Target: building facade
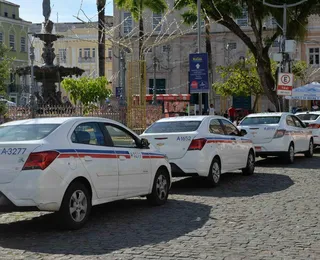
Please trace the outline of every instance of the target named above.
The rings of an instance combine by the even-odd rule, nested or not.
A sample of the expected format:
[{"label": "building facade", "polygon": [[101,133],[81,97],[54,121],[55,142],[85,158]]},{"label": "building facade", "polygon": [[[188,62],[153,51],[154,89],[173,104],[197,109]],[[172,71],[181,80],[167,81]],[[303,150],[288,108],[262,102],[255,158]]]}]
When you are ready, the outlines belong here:
[{"label": "building facade", "polygon": [[[91,23],[55,23],[54,26],[55,33],[64,37],[59,39],[54,44],[56,57],[53,63],[66,67],[79,67],[85,71],[82,76],[93,77],[98,77],[98,29],[96,21]],[[106,36],[105,69],[105,75],[108,81],[112,81],[113,77],[112,72],[112,44]],[[35,58],[34,65],[43,66],[43,60],[41,56],[42,54],[43,42],[37,38],[34,38],[31,34],[30,39],[35,49]],[[31,33],[40,33],[43,24],[33,24],[30,28]],[[106,20],[107,26],[111,27],[113,24],[113,17],[107,15]],[[65,91],[58,85],[59,90],[62,91],[62,95],[66,96]]]},{"label": "building facade", "polygon": [[[165,93],[170,94],[172,93],[183,94],[189,93],[188,79],[189,63],[189,54],[197,51],[197,41],[196,24],[188,26],[182,24],[181,12],[176,10],[170,11],[165,14],[155,14],[147,10],[145,11],[144,26],[147,37],[145,44],[146,49],[145,53],[147,66],[147,92],[152,93],[153,89],[153,82],[155,77],[156,83],[157,93],[161,94]],[[212,21],[210,35],[212,50],[213,62],[213,70],[212,77],[213,81],[221,80],[215,71],[217,66],[224,66],[232,63],[247,55],[248,49],[242,41],[225,27]],[[132,51],[129,53],[125,52],[128,61],[132,59],[137,60],[138,46],[136,35],[138,27],[138,23],[132,19],[130,12],[118,9],[114,5],[114,17],[115,31],[114,38],[122,39],[123,43],[129,45]],[[314,16],[309,19],[308,32],[305,43],[297,43],[296,52],[291,54],[293,58],[304,60],[310,65],[309,57],[313,56],[312,66],[319,66],[319,44],[314,42],[319,40],[320,29],[319,16]],[[222,113],[236,100],[232,97],[221,97],[211,92],[210,97],[204,96],[205,103],[214,103],[217,112]],[[252,38],[254,37],[252,31],[246,11],[241,18],[236,19],[237,24]],[[259,98],[257,107],[258,111],[275,110],[274,105],[264,96]],[[263,27],[266,34],[270,34],[274,33],[277,27],[275,20],[270,17],[265,20]],[[279,53],[279,42],[276,40],[270,49],[270,57],[275,53]],[[201,52],[205,52],[205,41],[203,24],[202,23]],[[123,67],[115,60],[113,67],[114,75]],[[121,87],[120,79],[114,82],[113,88]],[[173,8],[173,0],[168,0],[169,10]],[[115,52],[120,54],[121,48],[114,46]],[[250,104],[253,105],[254,99],[251,97]]]},{"label": "building facade", "polygon": [[5,0],[0,0],[0,43],[5,45],[10,48],[9,57],[13,58],[12,71],[8,80],[7,93],[10,101],[17,103],[22,99],[26,98],[25,92],[28,92],[26,84],[20,80],[19,76],[16,76],[14,72],[15,68],[28,65],[28,50],[29,46],[28,37],[28,32],[31,22],[27,22],[20,18],[19,14],[19,10],[20,6]]}]

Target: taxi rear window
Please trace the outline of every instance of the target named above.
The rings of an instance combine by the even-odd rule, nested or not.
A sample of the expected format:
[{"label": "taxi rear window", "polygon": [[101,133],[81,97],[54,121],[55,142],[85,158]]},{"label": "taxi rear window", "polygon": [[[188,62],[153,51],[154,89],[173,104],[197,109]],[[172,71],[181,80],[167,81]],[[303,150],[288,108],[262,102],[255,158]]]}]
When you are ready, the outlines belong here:
[{"label": "taxi rear window", "polygon": [[304,121],[305,120],[317,120],[319,116],[318,114],[299,114],[301,115],[297,115],[297,116],[299,119]]},{"label": "taxi rear window", "polygon": [[147,129],[145,133],[164,133],[183,132],[189,132],[196,131],[201,123],[201,121],[177,121],[175,122],[157,122],[152,125]]},{"label": "taxi rear window", "polygon": [[44,138],[57,128],[60,124],[30,124],[26,125],[16,125],[0,126],[0,142],[11,141],[24,141],[39,140]]},{"label": "taxi rear window", "polygon": [[270,116],[266,117],[248,117],[243,120],[240,124],[240,125],[244,126],[249,125],[266,124],[278,124],[280,120],[281,117],[275,116]]}]

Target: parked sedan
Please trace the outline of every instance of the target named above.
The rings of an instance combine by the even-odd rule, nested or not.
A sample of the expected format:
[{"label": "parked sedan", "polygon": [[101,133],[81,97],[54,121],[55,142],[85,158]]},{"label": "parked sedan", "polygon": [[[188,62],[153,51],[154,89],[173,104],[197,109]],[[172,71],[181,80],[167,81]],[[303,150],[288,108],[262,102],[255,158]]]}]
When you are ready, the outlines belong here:
[{"label": "parked sedan", "polygon": [[304,153],[306,157],[313,157],[313,149],[314,139],[311,130],[307,128],[301,120],[293,114],[283,112],[281,113],[265,113],[251,114],[245,117],[239,124],[239,129],[248,131],[246,137],[250,138],[254,144],[257,156],[265,157],[270,156],[284,156],[289,163],[294,163],[294,155],[297,153]]},{"label": "parked sedan", "polygon": [[165,155],[155,150],[146,140],[141,138],[124,126],[111,120],[99,118],[48,118],[24,120],[7,123],[0,126],[0,210],[23,210],[32,209],[56,212],[65,226],[71,229],[77,229],[83,226],[88,219],[92,206],[108,202],[136,196],[142,196],[146,195],[149,202],[155,205],[161,205],[166,202],[171,182],[171,172],[170,165]]},{"label": "parked sedan", "polygon": [[150,126],[140,137],[148,139],[150,143],[157,147],[160,152],[166,154],[172,167],[172,173],[174,177],[187,176],[199,176],[206,177],[211,186],[217,185],[220,179],[221,173],[241,169],[244,175],[250,175],[254,173],[255,165],[255,152],[251,141],[247,138],[243,137],[245,130],[241,133],[230,121],[223,117],[217,116],[188,116],[184,117],[178,117],[161,119]]},{"label": "parked sedan", "polygon": [[313,111],[311,112],[307,112],[297,113],[296,116],[303,121],[306,126],[311,129],[313,134],[315,148],[316,146],[320,146],[320,111]]}]

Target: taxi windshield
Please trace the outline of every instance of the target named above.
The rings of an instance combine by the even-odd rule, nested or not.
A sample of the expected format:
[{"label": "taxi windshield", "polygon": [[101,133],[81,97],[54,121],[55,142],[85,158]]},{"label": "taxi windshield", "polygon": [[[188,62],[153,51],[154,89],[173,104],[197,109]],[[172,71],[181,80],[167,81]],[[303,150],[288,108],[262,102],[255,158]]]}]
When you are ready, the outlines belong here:
[{"label": "taxi windshield", "polygon": [[183,132],[189,132],[196,131],[198,128],[201,122],[202,121],[178,121],[174,122],[157,122],[152,125],[147,129],[145,133],[164,133]]},{"label": "taxi windshield", "polygon": [[305,120],[317,120],[317,119],[319,116],[319,114],[313,114],[307,113],[309,114],[301,114],[296,116],[299,118],[299,119],[304,121]]},{"label": "taxi windshield", "polygon": [[59,124],[25,124],[23,125],[16,125],[0,126],[0,142],[13,141],[24,141],[39,140],[44,138],[47,136],[59,126]]},{"label": "taxi windshield", "polygon": [[277,116],[269,116],[265,117],[248,117],[243,120],[240,124],[240,125],[245,126],[250,125],[267,124],[278,124],[280,120],[281,117]]}]

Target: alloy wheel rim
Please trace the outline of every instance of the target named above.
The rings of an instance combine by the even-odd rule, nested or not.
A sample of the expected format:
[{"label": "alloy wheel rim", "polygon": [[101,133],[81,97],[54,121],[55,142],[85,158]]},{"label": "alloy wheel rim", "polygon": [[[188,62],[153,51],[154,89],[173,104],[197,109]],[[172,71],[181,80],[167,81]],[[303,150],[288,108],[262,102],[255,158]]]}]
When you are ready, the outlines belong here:
[{"label": "alloy wheel rim", "polygon": [[161,174],[158,178],[156,182],[156,189],[157,195],[160,200],[164,200],[166,198],[168,189],[168,185],[167,180],[165,176]]},{"label": "alloy wheel rim", "polygon": [[70,199],[69,206],[69,211],[72,218],[75,222],[79,222],[83,221],[87,214],[88,204],[87,198],[84,192],[80,190],[76,190],[72,195]]},{"label": "alloy wheel rim", "polygon": [[293,161],[294,159],[294,150],[293,146],[290,146],[290,160]]},{"label": "alloy wheel rim", "polygon": [[220,178],[220,168],[217,162],[214,162],[212,169],[212,173],[213,181],[216,183],[218,183]]},{"label": "alloy wheel rim", "polygon": [[255,164],[254,158],[252,154],[253,153],[250,153],[248,159],[248,165],[250,169],[253,169],[254,167],[254,162]]}]

